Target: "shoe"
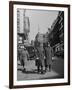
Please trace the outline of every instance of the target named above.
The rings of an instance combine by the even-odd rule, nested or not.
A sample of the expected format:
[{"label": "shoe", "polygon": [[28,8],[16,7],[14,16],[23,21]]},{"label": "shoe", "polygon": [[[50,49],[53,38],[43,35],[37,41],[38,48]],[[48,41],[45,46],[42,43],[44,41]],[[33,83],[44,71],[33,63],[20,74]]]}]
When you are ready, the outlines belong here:
[{"label": "shoe", "polygon": [[42,72],[39,72],[41,71],[37,72],[39,74]]},{"label": "shoe", "polygon": [[46,73],[42,71],[41,74],[45,74]]},{"label": "shoe", "polygon": [[37,72],[39,75],[40,71],[40,70],[38,70]]},{"label": "shoe", "polygon": [[25,68],[21,71],[24,72],[26,71],[26,68]]}]

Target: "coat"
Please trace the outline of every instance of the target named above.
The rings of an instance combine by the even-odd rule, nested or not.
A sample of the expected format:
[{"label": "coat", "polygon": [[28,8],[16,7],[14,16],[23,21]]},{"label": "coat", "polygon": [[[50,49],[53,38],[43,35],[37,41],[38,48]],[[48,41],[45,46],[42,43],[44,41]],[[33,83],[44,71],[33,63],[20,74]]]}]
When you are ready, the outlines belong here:
[{"label": "coat", "polygon": [[21,49],[17,49],[17,57],[19,61],[20,59],[22,50]]},{"label": "coat", "polygon": [[25,68],[27,66],[28,60],[29,55],[27,50],[22,50],[21,57],[21,61]]},{"label": "coat", "polygon": [[36,58],[39,58],[37,59],[36,60],[36,65],[39,66],[44,66],[44,54],[42,48],[38,47],[37,49]]},{"label": "coat", "polygon": [[50,46],[46,47],[45,48],[45,58],[46,56],[45,61],[45,67],[47,64],[47,66],[51,64],[52,64],[52,50]]}]

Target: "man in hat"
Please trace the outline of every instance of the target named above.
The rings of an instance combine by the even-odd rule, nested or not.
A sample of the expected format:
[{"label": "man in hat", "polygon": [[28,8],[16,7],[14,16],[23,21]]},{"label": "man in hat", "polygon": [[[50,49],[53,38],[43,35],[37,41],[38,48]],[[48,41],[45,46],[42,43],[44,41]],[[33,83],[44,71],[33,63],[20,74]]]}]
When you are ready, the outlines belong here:
[{"label": "man in hat", "polygon": [[43,44],[40,44],[37,48],[37,59],[36,57],[37,61],[36,65],[37,67],[38,73],[44,74],[43,68],[44,66],[44,53]]},{"label": "man in hat", "polygon": [[25,72],[27,65],[27,61],[29,57],[29,54],[25,47],[23,47],[21,55],[22,65],[23,65],[23,69]]}]

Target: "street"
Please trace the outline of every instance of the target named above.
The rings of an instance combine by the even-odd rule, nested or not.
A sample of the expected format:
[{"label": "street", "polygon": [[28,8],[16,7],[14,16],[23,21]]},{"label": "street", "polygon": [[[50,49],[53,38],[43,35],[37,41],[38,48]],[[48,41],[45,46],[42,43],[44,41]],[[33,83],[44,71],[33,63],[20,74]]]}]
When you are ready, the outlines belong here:
[{"label": "street", "polygon": [[21,66],[19,60],[18,62],[17,66],[18,64],[17,69],[17,80],[20,80],[18,81],[23,80],[35,80],[46,79],[50,79],[63,78],[64,76],[64,59],[57,57],[52,57],[52,62],[53,60],[52,66],[52,70],[50,72],[48,71],[44,74],[38,74],[37,71],[37,67],[35,65],[35,61],[34,60],[30,60],[28,61],[28,65],[26,69],[26,72],[24,72],[22,71],[23,67]]}]

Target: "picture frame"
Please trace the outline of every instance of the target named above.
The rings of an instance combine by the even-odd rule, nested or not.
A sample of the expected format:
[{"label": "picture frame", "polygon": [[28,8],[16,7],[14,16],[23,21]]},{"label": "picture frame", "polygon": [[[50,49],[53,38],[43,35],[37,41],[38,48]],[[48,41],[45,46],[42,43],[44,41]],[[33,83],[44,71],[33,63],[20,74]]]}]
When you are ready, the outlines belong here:
[{"label": "picture frame", "polygon": [[[13,1],[9,1],[9,86],[10,90],[12,88],[23,88],[38,87],[57,86],[66,85],[70,85],[70,5],[66,4],[59,4],[45,3],[29,2],[25,2]],[[17,54],[18,56],[17,49],[18,51],[17,46],[18,45],[17,42],[18,38],[17,35],[21,35],[22,37],[22,34],[20,34],[24,32],[19,33],[18,32],[18,23],[21,23],[21,27],[25,27],[23,26],[22,26],[24,22],[23,21],[19,22],[18,21],[17,17],[19,10],[17,9],[21,9],[25,11],[24,12],[28,10],[31,10],[27,12],[30,12],[25,15],[27,15],[31,13],[30,11],[33,10],[35,11],[33,12],[31,18],[30,16],[30,20],[32,20],[31,19],[34,13],[36,18],[37,18],[38,22],[36,21],[34,21],[34,23],[37,22],[38,26],[38,30],[40,30],[40,27],[41,29],[43,24],[41,22],[41,18],[39,21],[38,18],[36,16],[38,11],[39,14],[38,15],[41,13],[43,15],[46,15],[42,13],[45,13],[46,13],[50,11],[55,12],[55,10],[58,14],[59,12],[61,13],[62,11],[64,16],[62,16],[64,21],[63,22],[63,26],[62,24],[64,32],[62,34],[64,35],[63,40],[64,38],[63,44],[64,49],[62,49],[63,51],[63,57],[64,55],[63,63],[64,61],[63,67],[61,62],[61,64],[60,69],[57,64],[57,67],[53,66],[55,68],[59,68],[58,71],[61,70],[61,72],[63,76],[61,77],[54,77],[46,78],[45,75],[47,75],[47,74],[44,74],[41,76],[41,74],[37,74],[36,72],[37,77],[40,77],[38,76],[43,77],[45,78],[41,80],[41,79],[31,77],[32,78],[31,80],[28,76],[28,78],[24,77],[24,76],[24,72],[22,76],[21,74],[21,71],[18,71],[18,68],[17,61],[18,63],[17,58],[18,60]],[[27,18],[27,22],[26,22],[28,26],[25,28],[29,29],[29,24],[30,26],[31,24],[31,23]],[[33,73],[28,72],[30,73],[25,73],[26,76],[31,75],[33,75]],[[54,21],[51,23],[52,24],[52,28],[54,28],[54,24],[56,23],[52,23],[54,22],[58,22],[57,21],[55,18],[56,21]],[[44,20],[48,19],[44,16]],[[49,73],[48,71],[48,76],[50,74],[51,77],[50,71]],[[24,78],[20,79],[19,78],[23,76]],[[23,19],[21,15],[21,19],[19,20],[23,20]],[[41,26],[39,26],[39,23],[41,23]],[[55,53],[57,55],[58,53],[59,52]],[[32,23],[32,27],[34,24]],[[20,75],[19,77],[18,79],[18,75]],[[55,15],[50,14],[53,16]],[[47,24],[46,22],[45,26]],[[55,32],[54,30],[53,34]],[[51,37],[50,41],[52,39]],[[33,62],[31,61],[30,61],[28,62]],[[59,73],[57,72],[56,72],[57,74]],[[51,26],[49,29],[50,30]],[[63,68],[61,69],[62,66]],[[63,74],[62,72],[63,69]],[[21,14],[22,15],[22,11]],[[28,23],[30,22],[30,24]],[[42,29],[41,31],[43,31]],[[34,32],[31,35],[35,32],[31,31]],[[42,11],[43,9],[43,12]],[[24,17],[24,14],[23,15]],[[44,22],[45,24],[45,21]],[[31,27],[30,28],[31,30]],[[33,67],[32,68],[33,70]],[[34,74],[35,76],[35,73]],[[25,80],[22,80],[23,79]]]}]

